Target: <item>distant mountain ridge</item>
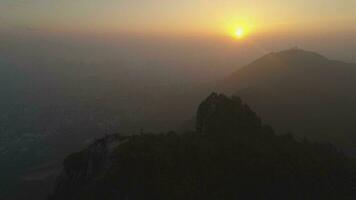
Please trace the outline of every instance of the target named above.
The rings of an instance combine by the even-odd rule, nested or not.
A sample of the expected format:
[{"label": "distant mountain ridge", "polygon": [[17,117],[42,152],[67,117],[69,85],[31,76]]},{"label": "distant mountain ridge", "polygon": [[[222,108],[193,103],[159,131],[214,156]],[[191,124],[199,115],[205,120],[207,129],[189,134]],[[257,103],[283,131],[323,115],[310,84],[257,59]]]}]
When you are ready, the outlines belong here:
[{"label": "distant mountain ridge", "polygon": [[[312,52],[299,49],[291,49],[289,50],[268,54],[258,59],[250,64],[235,72],[225,80],[225,82],[235,84],[233,89],[238,89],[244,86],[241,85],[251,84],[249,85],[262,87],[268,81],[277,81],[283,78],[287,80],[290,78],[304,78],[302,77],[294,77],[298,75],[304,75],[304,77],[311,77],[318,78],[316,77],[333,78],[331,81],[343,81],[338,78],[356,77],[353,73],[356,73],[356,64],[342,62],[338,61],[330,60],[319,54]],[[315,78],[313,81],[318,82]]]},{"label": "distant mountain ridge", "polygon": [[236,94],[246,101],[268,122],[282,132],[291,131],[299,133],[301,136],[305,136],[316,139],[335,141],[338,145],[355,152],[350,141],[356,141],[356,137],[353,133],[356,127],[353,121],[356,117],[356,93],[354,89],[356,82],[356,64],[339,61],[331,60],[317,53],[300,49],[294,48],[287,50],[268,54],[237,71],[223,81],[221,87],[224,92]]}]

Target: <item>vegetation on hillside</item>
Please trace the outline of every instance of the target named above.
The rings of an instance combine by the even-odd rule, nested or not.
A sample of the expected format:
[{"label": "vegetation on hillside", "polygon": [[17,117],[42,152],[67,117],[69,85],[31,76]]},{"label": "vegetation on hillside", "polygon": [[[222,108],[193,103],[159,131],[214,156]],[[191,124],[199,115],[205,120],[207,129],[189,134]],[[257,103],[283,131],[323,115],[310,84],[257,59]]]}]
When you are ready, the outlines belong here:
[{"label": "vegetation on hillside", "polygon": [[94,148],[98,149],[98,145],[90,147],[82,152],[71,155],[64,163],[64,173],[77,179],[66,178],[66,182],[62,182],[50,199],[86,199],[108,199],[153,200],[164,199],[175,200],[190,199],[194,200],[249,199],[354,199],[356,195],[356,166],[354,161],[348,158],[330,144],[324,144],[314,143],[307,140],[299,141],[289,134],[283,135],[276,135],[271,127],[262,124],[261,119],[245,104],[237,97],[229,97],[212,93],[199,107],[197,114],[197,131],[178,134],[171,132],[163,134],[146,134],[138,135],[127,138],[110,153],[104,153],[96,156],[98,166],[91,176],[77,176],[84,173],[92,161],[88,162],[90,155]]}]

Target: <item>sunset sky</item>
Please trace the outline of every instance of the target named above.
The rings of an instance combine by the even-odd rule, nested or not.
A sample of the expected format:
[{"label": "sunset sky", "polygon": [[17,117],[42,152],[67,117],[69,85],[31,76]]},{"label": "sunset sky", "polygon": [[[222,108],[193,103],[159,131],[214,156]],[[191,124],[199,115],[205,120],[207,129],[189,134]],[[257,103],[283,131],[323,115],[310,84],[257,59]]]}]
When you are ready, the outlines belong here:
[{"label": "sunset sky", "polygon": [[283,31],[299,31],[305,33],[326,30],[348,30],[356,27],[356,0],[343,0],[339,1],[331,0],[223,0],[216,1],[206,0],[107,0],[100,1],[92,0],[0,0],[0,29],[22,30],[20,29],[78,33],[107,33],[111,34],[122,33],[129,33],[182,34],[225,35],[236,26],[248,26],[252,34],[277,33]]},{"label": "sunset sky", "polygon": [[[217,0],[75,0],[0,0],[0,57],[12,61],[23,60],[24,63],[30,63],[29,59],[53,59],[54,55],[62,58],[97,58],[99,54],[104,56],[103,60],[111,60],[106,56],[110,54],[113,60],[119,57],[117,52],[130,53],[136,56],[134,60],[138,57],[150,55],[150,59],[157,61],[159,57],[165,60],[175,60],[175,64],[182,66],[191,66],[187,64],[177,64],[176,60],[188,62],[194,57],[194,65],[206,66],[202,60],[214,66],[229,62],[236,64],[223,64],[235,68],[237,62],[247,63],[264,54],[297,46],[304,49],[315,51],[334,59],[356,62],[356,0]],[[89,49],[93,54],[88,54]],[[188,55],[189,51],[195,52]]]}]

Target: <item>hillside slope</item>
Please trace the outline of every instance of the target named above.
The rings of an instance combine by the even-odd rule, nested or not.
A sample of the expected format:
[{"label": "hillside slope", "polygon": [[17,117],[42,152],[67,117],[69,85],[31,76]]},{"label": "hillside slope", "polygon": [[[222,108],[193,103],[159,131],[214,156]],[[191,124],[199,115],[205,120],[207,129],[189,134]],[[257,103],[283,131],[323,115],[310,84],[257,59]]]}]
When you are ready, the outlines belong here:
[{"label": "hillside slope", "polygon": [[330,60],[323,56],[313,52],[306,51],[299,49],[292,49],[275,53],[271,53],[255,61],[243,68],[239,70],[224,80],[221,87],[226,92],[236,94],[249,103],[265,120],[276,128],[280,132],[292,131],[306,137],[325,141],[332,141],[349,152],[356,152],[353,145],[356,140],[356,136],[354,132],[356,125],[353,120],[356,118],[356,94],[353,87],[356,85],[356,64]]}]

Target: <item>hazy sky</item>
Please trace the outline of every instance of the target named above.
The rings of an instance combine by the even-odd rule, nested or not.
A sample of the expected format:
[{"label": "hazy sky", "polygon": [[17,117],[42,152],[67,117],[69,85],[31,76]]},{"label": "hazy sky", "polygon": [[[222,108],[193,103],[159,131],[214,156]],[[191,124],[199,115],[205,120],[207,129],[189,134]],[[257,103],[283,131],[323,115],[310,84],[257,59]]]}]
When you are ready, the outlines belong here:
[{"label": "hazy sky", "polygon": [[356,26],[356,0],[350,0],[232,0],[143,0],[28,0],[0,0],[0,25],[2,29],[15,29],[42,30],[59,32],[112,33],[128,32],[145,33],[184,34],[224,34],[232,26],[243,24],[251,27],[251,33],[259,34],[267,32],[290,31],[290,30],[307,32],[312,31],[319,31],[323,29],[339,30],[349,29]]},{"label": "hazy sky", "polygon": [[[0,0],[0,59],[26,63],[36,63],[48,60],[108,60],[120,57],[136,62],[139,58],[149,60],[162,66],[172,66],[191,68],[198,66],[197,71],[210,65],[212,69],[217,69],[228,72],[244,63],[248,63],[261,56],[272,51],[278,51],[297,46],[308,50],[315,51],[334,59],[356,62],[356,0]],[[236,41],[231,37],[236,28],[241,26],[250,31],[243,40]]]}]

